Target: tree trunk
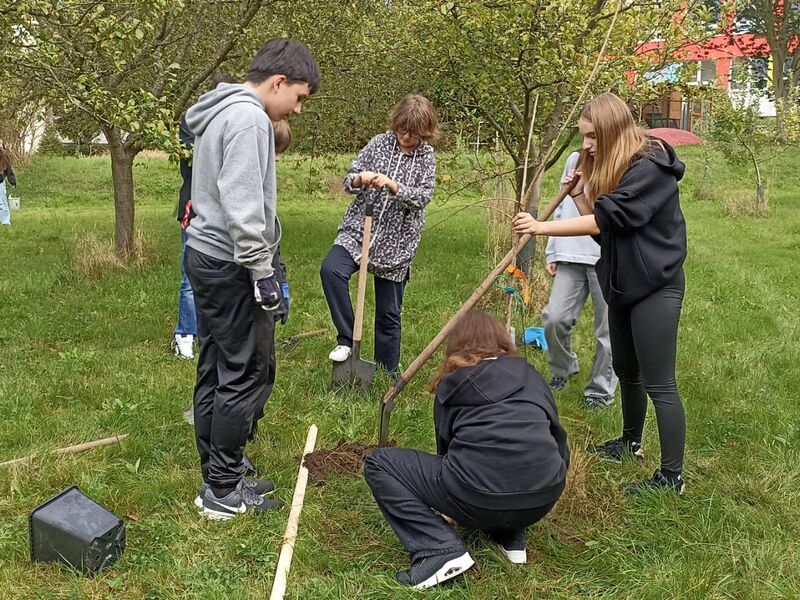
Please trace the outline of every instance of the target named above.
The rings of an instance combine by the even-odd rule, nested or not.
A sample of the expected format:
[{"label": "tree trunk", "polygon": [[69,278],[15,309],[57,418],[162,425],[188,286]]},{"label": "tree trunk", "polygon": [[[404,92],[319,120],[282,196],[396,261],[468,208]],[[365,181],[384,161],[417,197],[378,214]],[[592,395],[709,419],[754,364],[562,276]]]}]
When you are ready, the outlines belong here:
[{"label": "tree trunk", "polygon": [[[529,278],[532,277],[534,269],[534,261],[538,236],[533,236],[517,256],[517,265]],[[535,217],[538,215],[538,209],[540,201],[541,185],[542,175],[536,181],[532,182],[533,190],[528,207],[528,212]]]},{"label": "tree trunk", "polygon": [[134,195],[133,162],[136,153],[122,143],[118,131],[112,129],[105,132],[109,142],[114,190],[115,218],[115,252],[121,259],[126,260],[130,257],[134,247]]},{"label": "tree trunk", "polygon": [[782,140],[786,140],[787,134],[785,127],[785,111],[789,110],[790,92],[783,80],[783,76],[784,66],[786,59],[785,53],[779,47],[773,50],[772,63],[772,68],[773,90],[776,114],[776,126],[779,136]]}]

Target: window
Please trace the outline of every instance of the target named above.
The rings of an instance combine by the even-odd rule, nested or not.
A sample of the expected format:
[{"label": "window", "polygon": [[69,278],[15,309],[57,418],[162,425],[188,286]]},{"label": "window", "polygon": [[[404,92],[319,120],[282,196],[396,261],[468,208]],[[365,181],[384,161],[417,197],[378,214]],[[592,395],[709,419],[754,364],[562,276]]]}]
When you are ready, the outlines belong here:
[{"label": "window", "polygon": [[708,85],[713,85],[716,80],[716,60],[702,60],[699,65],[698,80],[701,84]]}]

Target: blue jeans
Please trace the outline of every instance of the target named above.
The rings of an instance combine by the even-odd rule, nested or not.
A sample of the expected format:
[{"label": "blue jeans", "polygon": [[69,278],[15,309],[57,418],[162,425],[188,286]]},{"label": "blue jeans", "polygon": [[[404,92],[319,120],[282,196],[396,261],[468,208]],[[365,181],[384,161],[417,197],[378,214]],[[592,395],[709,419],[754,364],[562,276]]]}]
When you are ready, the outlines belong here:
[{"label": "blue jeans", "polygon": [[0,184],[0,224],[5,225],[10,225],[11,223],[9,206],[7,196],[6,183],[4,179]]},{"label": "blue jeans", "polygon": [[[375,304],[374,356],[377,364],[391,373],[397,372],[399,367],[401,344],[401,310],[406,282],[397,282],[374,276]],[[337,344],[351,346],[353,342],[354,313],[349,293],[349,279],[359,270],[359,266],[344,247],[334,244],[323,261],[320,272],[323,289],[337,332]]]},{"label": "blue jeans", "polygon": [[174,333],[177,335],[197,335],[197,323],[194,296],[190,282],[183,265],[183,257],[186,247],[186,242],[188,237],[186,231],[182,229],[182,250],[180,263],[182,277],[179,290],[178,317],[178,321]]}]

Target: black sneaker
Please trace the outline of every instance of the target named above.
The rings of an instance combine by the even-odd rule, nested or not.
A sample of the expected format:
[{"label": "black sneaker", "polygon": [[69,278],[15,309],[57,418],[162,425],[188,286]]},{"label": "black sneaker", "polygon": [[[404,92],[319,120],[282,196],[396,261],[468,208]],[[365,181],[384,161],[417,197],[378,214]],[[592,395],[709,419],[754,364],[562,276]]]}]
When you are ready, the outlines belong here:
[{"label": "black sneaker", "polygon": [[495,543],[510,562],[514,564],[525,564],[527,560],[526,546],[527,528],[524,528],[518,531],[493,531],[488,534],[491,541]]},{"label": "black sneaker", "polygon": [[562,390],[566,385],[568,381],[574,374],[570,375],[562,378],[562,377],[553,376],[550,381],[549,385],[552,390],[557,391]]},{"label": "black sneaker", "polygon": [[468,552],[457,552],[449,554],[426,557],[413,561],[409,569],[395,574],[398,582],[418,590],[427,589],[460,575],[475,564]]},{"label": "black sneaker", "polygon": [[203,497],[203,516],[212,520],[226,520],[247,512],[258,513],[265,512],[271,509],[278,509],[283,507],[283,502],[265,499],[244,486],[244,478],[234,491],[221,498],[216,497],[211,488],[207,487]]},{"label": "black sneaker", "polygon": [[584,397],[584,407],[588,410],[598,410],[612,405],[615,399],[613,395],[604,396],[598,395],[589,395]]},{"label": "black sneaker", "polygon": [[666,474],[659,469],[657,469],[651,478],[647,480],[622,485],[622,491],[628,495],[638,495],[648,492],[672,491],[681,496],[685,490],[685,482],[680,474]]},{"label": "black sneaker", "polygon": [[[249,489],[259,496],[263,496],[274,492],[274,483],[270,480],[256,480],[244,479],[244,487]],[[195,506],[199,509],[203,509],[203,499],[206,489],[209,487],[207,483],[203,482],[197,496],[194,501]]]},{"label": "black sneaker", "polygon": [[599,454],[601,458],[617,462],[621,462],[626,458],[631,457],[640,461],[644,459],[644,454],[640,442],[626,440],[621,437],[617,439],[607,441],[600,445],[590,444],[587,448],[587,452]]}]

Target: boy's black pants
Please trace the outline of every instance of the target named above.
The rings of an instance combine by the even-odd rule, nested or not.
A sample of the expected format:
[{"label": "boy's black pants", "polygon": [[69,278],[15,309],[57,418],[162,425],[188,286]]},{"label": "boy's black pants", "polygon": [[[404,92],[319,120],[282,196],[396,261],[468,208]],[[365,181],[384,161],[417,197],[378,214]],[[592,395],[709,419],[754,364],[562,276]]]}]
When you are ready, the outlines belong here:
[{"label": "boy's black pants", "polygon": [[274,316],[256,304],[249,271],[238,264],[213,258],[187,246],[184,258],[184,267],[192,286],[198,318],[199,355],[194,400],[194,408],[196,439],[204,481],[214,488],[234,487],[244,475],[243,452],[257,406],[267,396],[274,342]]},{"label": "boy's black pants", "polygon": [[[360,268],[344,247],[334,244],[322,263],[320,274],[325,295],[337,333],[337,344],[353,347],[354,314],[349,291],[349,280]],[[405,286],[405,282],[397,282],[374,276],[375,294],[375,312],[374,357],[377,364],[392,374],[398,370],[400,356],[401,336],[401,310]]]},{"label": "boy's black pants", "polygon": [[441,482],[442,457],[411,449],[397,448],[379,448],[371,453],[365,461],[364,476],[384,516],[414,560],[422,557],[467,551],[455,528],[447,524],[435,510],[456,520],[460,525],[490,533],[495,532],[501,535],[519,532],[543,518],[555,504],[523,510],[503,510],[500,499],[496,510],[478,508],[451,496]]}]

